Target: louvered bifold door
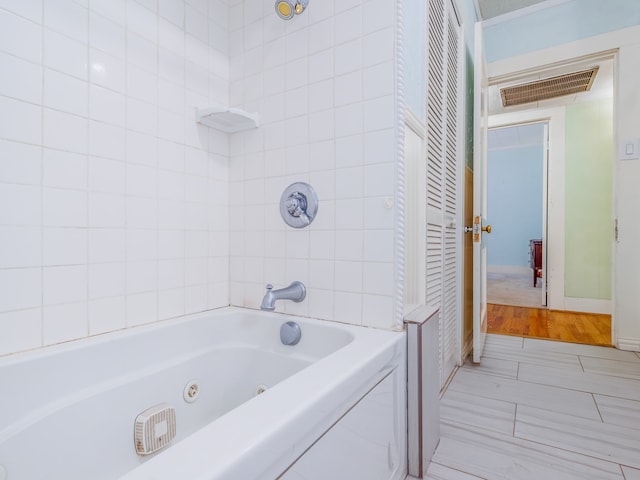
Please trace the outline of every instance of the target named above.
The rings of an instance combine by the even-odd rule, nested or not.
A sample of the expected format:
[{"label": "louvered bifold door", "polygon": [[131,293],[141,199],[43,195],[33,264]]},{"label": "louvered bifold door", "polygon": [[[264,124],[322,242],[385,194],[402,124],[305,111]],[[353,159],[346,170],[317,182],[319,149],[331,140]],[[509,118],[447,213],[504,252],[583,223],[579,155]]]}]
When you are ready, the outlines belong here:
[{"label": "louvered bifold door", "polygon": [[[443,343],[442,314],[443,274],[443,241],[444,237],[443,218],[443,199],[444,193],[443,170],[444,160],[443,156],[445,136],[444,135],[443,100],[445,88],[444,83],[444,73],[445,67],[443,54],[445,43],[445,12],[443,0],[429,0],[428,6],[427,91],[427,214],[426,271],[426,298],[427,304],[439,307],[439,344],[441,350]],[[440,378],[444,377],[441,351],[439,357],[439,368]]]},{"label": "louvered bifold door", "polygon": [[454,370],[458,358],[459,303],[460,254],[458,229],[456,227],[456,219],[458,215],[459,196],[458,161],[458,130],[459,120],[458,116],[459,94],[459,41],[460,29],[455,12],[450,11],[448,16],[446,53],[447,58],[446,79],[446,99],[445,103],[446,115],[444,176],[444,236],[443,255],[444,259],[443,284],[443,352],[443,381],[447,380],[448,375]]},{"label": "louvered bifold door", "polygon": [[439,364],[441,386],[444,384],[455,367],[457,355],[458,321],[458,296],[459,252],[456,225],[458,198],[458,130],[459,24],[449,0],[429,0],[428,7],[427,88],[427,186],[426,299],[428,304],[439,307]]}]

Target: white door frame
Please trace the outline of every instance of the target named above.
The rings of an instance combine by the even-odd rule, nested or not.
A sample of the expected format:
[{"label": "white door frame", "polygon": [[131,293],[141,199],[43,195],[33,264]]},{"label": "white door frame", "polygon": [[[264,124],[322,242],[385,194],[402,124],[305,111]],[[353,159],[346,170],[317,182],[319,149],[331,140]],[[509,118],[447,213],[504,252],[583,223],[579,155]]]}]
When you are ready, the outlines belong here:
[{"label": "white door frame", "polygon": [[547,207],[546,216],[547,220],[546,243],[547,270],[543,279],[547,286],[547,307],[551,309],[565,310],[564,281],[564,250],[565,240],[564,236],[565,214],[565,110],[564,106],[544,109],[527,110],[489,117],[489,128],[507,127],[525,123],[547,123],[549,134],[548,142],[549,150],[547,161],[546,181],[547,189],[546,195]]}]

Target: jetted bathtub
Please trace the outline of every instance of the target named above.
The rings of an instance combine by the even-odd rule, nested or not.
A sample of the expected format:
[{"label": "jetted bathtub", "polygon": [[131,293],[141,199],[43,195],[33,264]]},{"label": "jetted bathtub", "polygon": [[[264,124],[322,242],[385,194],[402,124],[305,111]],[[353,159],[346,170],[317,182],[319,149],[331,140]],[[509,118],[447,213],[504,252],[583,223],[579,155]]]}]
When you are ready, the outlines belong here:
[{"label": "jetted bathtub", "polygon": [[[405,406],[405,339],[404,334],[237,308],[226,308],[0,358],[0,480],[93,480],[108,479],[145,480],[222,479],[226,480],[315,479],[402,479],[406,473]],[[141,413],[155,407],[174,409],[175,436],[167,446],[152,454],[139,455],[134,444],[134,424]],[[299,324],[303,336],[296,346],[285,346],[280,339],[280,326],[289,320]],[[157,435],[167,432],[167,423],[157,426]]]}]

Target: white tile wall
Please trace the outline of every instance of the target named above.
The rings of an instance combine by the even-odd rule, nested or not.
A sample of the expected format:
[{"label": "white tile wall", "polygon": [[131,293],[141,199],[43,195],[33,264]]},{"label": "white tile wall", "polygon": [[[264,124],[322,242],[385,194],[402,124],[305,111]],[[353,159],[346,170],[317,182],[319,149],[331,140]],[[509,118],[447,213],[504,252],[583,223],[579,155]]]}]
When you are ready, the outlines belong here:
[{"label": "white tile wall", "polygon": [[[252,0],[236,0],[230,8],[231,104],[260,114],[262,128],[233,135],[230,147],[230,253],[231,303],[255,308],[260,303],[266,282],[279,287],[300,279],[308,286],[308,299],[300,304],[280,303],[277,310],[388,329],[393,325],[393,280],[395,168],[393,30],[393,2],[374,0],[326,1],[311,3],[305,12],[287,23],[276,18],[271,4],[256,9]],[[295,181],[311,182],[320,198],[319,215],[308,229],[299,231],[288,228],[280,218],[277,203],[283,188]]]},{"label": "white tile wall", "polygon": [[[10,73],[0,78],[0,229],[0,355],[115,330],[230,303],[257,308],[267,281],[280,286],[298,278],[310,287],[307,302],[278,306],[281,311],[384,328],[392,326],[395,158],[392,1],[360,0],[318,2],[288,23],[276,18],[272,5],[254,0],[109,0],[41,2],[0,2],[0,69]],[[296,232],[283,224],[276,205],[283,188],[295,181],[312,182],[321,199],[319,215],[310,229]],[[214,103],[230,104],[261,113],[261,128],[229,136],[195,124],[193,108]]]},{"label": "white tile wall", "polygon": [[0,354],[11,353],[229,304],[228,265],[228,136],[195,124],[194,107],[228,102],[229,59],[229,7],[224,0],[195,1],[73,0],[16,2],[0,0],[0,14],[0,148]]}]

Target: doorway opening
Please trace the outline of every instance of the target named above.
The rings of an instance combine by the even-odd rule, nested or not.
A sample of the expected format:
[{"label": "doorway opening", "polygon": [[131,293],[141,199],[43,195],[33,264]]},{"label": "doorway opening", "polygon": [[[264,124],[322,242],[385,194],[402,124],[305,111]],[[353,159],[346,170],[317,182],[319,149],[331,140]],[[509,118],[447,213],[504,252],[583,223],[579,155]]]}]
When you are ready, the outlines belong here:
[{"label": "doorway opening", "polygon": [[[515,129],[534,124],[547,126],[549,142],[548,148],[538,148],[547,153],[546,181],[538,182],[548,189],[542,200],[530,202],[541,207],[548,217],[537,222],[545,230],[539,234],[520,225],[520,233],[527,232],[526,246],[505,246],[496,237],[488,236],[488,332],[500,324],[501,333],[599,345],[612,345],[611,299],[613,295],[611,283],[613,236],[609,234],[612,228],[595,230],[596,225],[613,225],[613,73],[614,58],[609,55],[589,58],[554,67],[554,74],[565,69],[575,69],[578,64],[600,65],[600,70],[592,92],[567,96],[514,108],[498,106],[500,84],[524,81],[524,74],[507,79],[491,80],[489,88],[489,119],[490,135],[507,137],[515,135]],[[502,171],[498,175],[502,190],[511,191],[513,196],[502,198],[503,205],[518,204],[517,211],[521,217],[534,216],[519,203],[521,197],[512,192],[526,192],[528,187],[521,182],[520,176],[534,174],[515,171],[514,158],[523,156],[505,155],[508,145],[498,142],[497,154],[502,153]],[[521,282],[525,282],[524,272],[528,270],[528,280],[533,288],[536,263],[531,261],[534,240],[540,240],[541,255],[540,277],[535,282],[540,293],[529,297],[514,295],[506,299],[496,298],[495,280],[501,278],[510,290],[516,290],[517,278],[509,278],[509,274],[520,269]],[[495,232],[508,233],[513,227],[492,215],[492,184],[488,179],[488,218]],[[532,76],[542,78],[550,73],[528,72]],[[510,248],[515,250],[516,261],[509,261]],[[505,179],[504,168],[511,169],[511,175]],[[487,166],[489,180],[491,176],[491,159]],[[489,142],[489,159],[493,153]],[[495,260],[495,253],[504,260]]]},{"label": "doorway opening", "polygon": [[546,307],[546,221],[546,178],[547,124],[541,122],[489,129],[488,135],[487,174],[487,198],[488,217],[496,227],[487,238],[487,303],[493,304],[537,308]]}]

